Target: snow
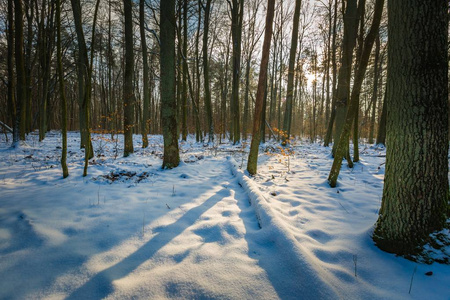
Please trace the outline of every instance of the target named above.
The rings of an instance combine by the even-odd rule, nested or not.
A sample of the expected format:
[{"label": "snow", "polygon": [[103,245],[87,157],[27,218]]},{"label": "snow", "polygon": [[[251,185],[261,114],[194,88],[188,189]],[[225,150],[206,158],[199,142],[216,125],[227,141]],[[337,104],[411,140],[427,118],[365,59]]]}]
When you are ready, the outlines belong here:
[{"label": "snow", "polygon": [[[161,170],[162,136],[149,136],[149,148],[141,149],[140,136],[134,136],[135,154],[122,158],[122,136],[117,142],[108,135],[93,134],[93,141],[96,157],[91,161],[87,177],[82,177],[84,152],[79,149],[79,133],[69,132],[68,164],[70,176],[63,180],[60,165],[61,133],[51,131],[42,143],[34,133],[28,136],[27,143],[13,148],[0,136],[0,279],[0,299],[279,299],[450,299],[450,265],[416,263],[379,250],[372,242],[371,235],[380,205],[384,175],[385,149],[361,145],[361,160],[352,170],[343,165],[337,188],[331,189],[325,181],[332,163],[329,147],[298,141],[290,155],[282,152],[274,142],[262,145],[259,158],[258,174],[251,178],[245,171],[248,144],[233,146],[226,144],[207,146],[195,142],[192,137],[180,144],[182,164],[173,170]],[[448,228],[440,234],[449,236]],[[431,277],[424,274],[433,271]]]}]

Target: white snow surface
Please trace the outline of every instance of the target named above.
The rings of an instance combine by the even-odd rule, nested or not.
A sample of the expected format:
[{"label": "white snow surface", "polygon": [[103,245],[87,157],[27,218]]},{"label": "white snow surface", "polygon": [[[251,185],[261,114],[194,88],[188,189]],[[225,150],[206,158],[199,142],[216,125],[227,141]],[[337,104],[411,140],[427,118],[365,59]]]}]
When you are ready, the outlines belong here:
[{"label": "white snow surface", "polygon": [[150,147],[142,149],[140,135],[134,135],[135,154],[122,158],[122,137],[116,142],[108,135],[93,134],[93,143],[96,156],[90,163],[87,177],[82,177],[84,151],[79,149],[79,132],[69,132],[68,162],[70,177],[63,179],[59,161],[61,153],[61,134],[52,130],[41,143],[35,133],[28,135],[26,143],[13,148],[0,135],[0,299],[343,299],[450,299],[450,265],[415,263],[380,250],[374,245],[371,236],[381,202],[384,173],[385,152],[383,148],[361,145],[361,160],[352,170],[343,164],[337,188],[330,188],[326,181],[332,162],[329,149],[315,143],[296,141],[289,156],[274,143],[261,145],[257,175],[251,178],[245,171],[248,143],[232,146],[228,143],[211,145],[195,143],[193,137],[180,144],[182,164],[173,170],[162,170],[162,136],[149,136]]}]

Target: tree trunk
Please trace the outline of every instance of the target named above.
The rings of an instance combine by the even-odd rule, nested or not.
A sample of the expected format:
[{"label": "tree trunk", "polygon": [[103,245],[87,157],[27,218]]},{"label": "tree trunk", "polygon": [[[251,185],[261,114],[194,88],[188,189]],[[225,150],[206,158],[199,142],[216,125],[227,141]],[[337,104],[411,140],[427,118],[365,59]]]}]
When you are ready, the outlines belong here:
[{"label": "tree trunk", "polygon": [[15,126],[19,123],[16,123],[17,114],[16,114],[15,91],[14,68],[14,13],[13,0],[8,0],[8,12],[7,43],[7,57],[8,79],[8,110],[9,110],[12,122],[13,136],[13,145],[19,142],[19,126]]},{"label": "tree trunk", "polygon": [[372,99],[371,98],[372,106],[371,119],[370,123],[369,136],[368,144],[373,144],[374,133],[375,121],[375,115],[377,106],[378,92],[379,70],[381,69],[379,65],[380,43],[380,38],[378,34],[376,41],[375,53],[374,68],[373,86]]},{"label": "tree trunk", "polygon": [[208,143],[214,143],[214,128],[212,112],[212,107],[210,85],[209,71],[208,50],[208,40],[209,22],[210,16],[211,0],[207,0],[205,8],[204,28],[203,37],[203,59],[204,79],[205,101],[205,105],[207,121],[208,131]]},{"label": "tree trunk", "polygon": [[165,0],[160,3],[160,65],[160,70],[161,78],[160,82],[161,104],[161,119],[163,128],[164,148],[164,154],[162,167],[170,169],[178,166],[180,161],[177,134],[176,108],[175,77],[175,0]]},{"label": "tree trunk", "polygon": [[145,10],[144,6],[145,4],[145,0],[140,0],[139,5],[140,30],[143,66],[143,103],[142,126],[142,136],[143,148],[148,148],[149,117],[149,104],[150,100],[149,87],[149,78],[148,74],[149,70],[148,61],[148,54],[146,41],[145,26]]},{"label": "tree trunk", "polygon": [[436,1],[388,1],[388,29],[389,39],[388,58],[387,101],[389,116],[387,123],[387,145],[385,181],[380,212],[373,238],[378,247],[386,251],[401,254],[414,254],[426,240],[431,232],[442,229],[447,217],[449,196],[448,173],[448,56],[447,50],[448,42],[448,2],[444,0]]},{"label": "tree trunk", "polygon": [[298,33],[299,21],[301,5],[301,0],[295,0],[295,7],[292,33],[290,54],[289,58],[288,77],[286,103],[285,113],[283,125],[283,130],[284,132],[282,144],[285,145],[289,143],[291,128],[293,100],[294,81],[295,69],[296,55],[298,39]]},{"label": "tree trunk", "polygon": [[336,150],[332,167],[329,174],[328,181],[331,187],[335,187],[340,170],[343,158],[346,157],[349,163],[351,162],[348,152],[348,141],[350,134],[351,128],[357,108],[359,104],[359,96],[362,84],[365,74],[368,62],[374,41],[378,34],[378,30],[383,10],[384,0],[376,0],[375,4],[373,21],[370,29],[363,46],[361,57],[358,68],[356,72],[350,101],[344,124],[343,124],[340,137],[335,144]]},{"label": "tree trunk", "polygon": [[67,157],[67,102],[65,93],[64,78],[64,74],[62,65],[61,34],[61,13],[60,0],[56,0],[56,15],[57,37],[57,59],[58,73],[61,102],[62,118],[61,122],[62,132],[62,147],[61,164],[63,172],[63,179],[69,176],[68,168],[66,163]]},{"label": "tree trunk", "polygon": [[385,90],[384,98],[383,102],[381,115],[380,117],[379,126],[377,134],[376,144],[385,145],[386,143],[386,135],[387,115],[387,90]]},{"label": "tree trunk", "polygon": [[233,46],[232,59],[233,63],[232,86],[232,101],[231,99],[232,117],[233,145],[240,142],[240,112],[239,97],[240,75],[240,67],[241,45],[242,30],[243,18],[243,8],[244,0],[232,0],[232,9],[231,13],[232,21],[232,34]]},{"label": "tree trunk", "polygon": [[77,69],[78,75],[78,93],[79,115],[80,127],[81,143],[80,147],[85,149],[85,158],[89,159],[93,157],[93,150],[90,135],[89,121],[90,89],[91,85],[90,81],[88,56],[86,44],[83,29],[81,13],[81,6],[79,0],[71,0],[73,16],[74,17],[75,29],[77,35],[78,53]]},{"label": "tree trunk", "polygon": [[133,39],[133,27],[132,4],[132,0],[123,0],[124,6],[125,28],[125,61],[124,80],[123,95],[124,103],[123,101],[124,109],[124,157],[128,156],[134,152],[133,145],[134,110],[135,108],[135,98],[133,88],[134,59],[133,48],[134,44]]},{"label": "tree trunk", "polygon": [[261,135],[261,122],[263,113],[264,103],[263,103],[267,80],[267,71],[270,52],[270,46],[272,34],[272,25],[273,21],[275,0],[268,0],[265,31],[262,53],[260,72],[258,82],[258,86],[256,98],[255,110],[253,126],[253,131],[251,145],[247,167],[247,171],[252,175],[257,174],[257,165],[258,153]]},{"label": "tree trunk", "polygon": [[344,29],[343,46],[341,62],[341,66],[339,72],[336,95],[336,102],[335,125],[334,142],[332,151],[333,155],[335,154],[337,145],[338,144],[347,111],[348,100],[350,95],[350,84],[352,64],[353,52],[356,43],[357,25],[357,0],[348,0],[346,10],[344,17]]},{"label": "tree trunk", "polygon": [[16,130],[18,130],[20,140],[25,140],[25,136],[26,126],[25,128],[26,115],[25,106],[27,97],[26,94],[27,90],[26,86],[24,61],[23,46],[23,13],[22,0],[15,1],[15,53],[16,67],[17,83],[16,87],[17,89],[16,93],[17,97],[16,102],[16,123],[15,121]]},{"label": "tree trunk", "polygon": [[[186,142],[188,132],[187,129],[187,89],[187,78],[188,68],[186,63],[183,68],[182,94],[181,123],[182,140]],[[187,31],[188,24],[187,20],[188,8],[187,4],[188,0],[183,0],[183,49],[182,51],[184,58],[187,58],[187,49],[188,29]],[[195,46],[198,47],[198,44]],[[198,125],[197,127],[199,127],[199,123]],[[198,38],[197,41],[198,43]]]}]

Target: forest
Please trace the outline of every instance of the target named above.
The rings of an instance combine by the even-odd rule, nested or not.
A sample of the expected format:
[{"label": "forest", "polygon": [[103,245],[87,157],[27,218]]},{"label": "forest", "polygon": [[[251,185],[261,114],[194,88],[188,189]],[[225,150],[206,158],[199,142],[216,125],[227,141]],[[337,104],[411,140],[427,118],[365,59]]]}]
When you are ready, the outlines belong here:
[{"label": "forest", "polygon": [[17,0],[0,0],[0,262],[0,298],[11,299],[330,299],[448,299],[450,292],[449,105],[449,2],[440,0]]}]

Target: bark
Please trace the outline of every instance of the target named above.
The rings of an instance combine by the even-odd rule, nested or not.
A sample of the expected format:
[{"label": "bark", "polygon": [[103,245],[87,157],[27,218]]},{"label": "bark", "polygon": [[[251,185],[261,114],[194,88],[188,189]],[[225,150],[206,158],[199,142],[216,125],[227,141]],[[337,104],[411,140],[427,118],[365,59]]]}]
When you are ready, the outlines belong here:
[{"label": "bark", "polygon": [[247,167],[247,171],[252,175],[257,174],[257,165],[258,153],[261,136],[261,126],[264,104],[264,96],[266,88],[268,63],[270,54],[270,46],[272,34],[272,25],[273,21],[275,0],[268,0],[265,31],[262,53],[260,72],[258,82],[258,87],[257,91],[253,127],[253,132],[250,150]]},{"label": "bark", "polygon": [[205,105],[207,121],[208,131],[208,143],[214,143],[214,128],[212,111],[212,107],[210,85],[209,71],[208,48],[208,40],[209,24],[211,4],[211,0],[207,0],[204,10],[205,10],[204,28],[203,39],[203,59],[204,79],[205,101]]},{"label": "bark", "polygon": [[19,136],[20,140],[25,140],[25,133],[26,129],[25,124],[26,113],[25,106],[27,97],[26,94],[27,90],[26,86],[23,47],[24,40],[23,35],[23,13],[22,0],[18,0],[20,1],[15,1],[15,5],[14,9],[15,13],[15,51],[16,73],[17,78],[16,91],[17,98],[16,99],[16,113],[15,130],[19,132]]},{"label": "bark", "polygon": [[128,156],[134,152],[133,145],[134,112],[135,108],[135,99],[133,87],[134,65],[134,60],[133,47],[134,45],[133,38],[132,0],[124,0],[125,34],[125,59],[124,82],[123,92],[124,106],[124,157]]},{"label": "bark", "polygon": [[149,77],[148,54],[146,41],[145,26],[145,10],[144,6],[145,4],[145,0],[140,0],[139,5],[139,12],[140,30],[141,42],[143,65],[143,103],[142,126],[142,136],[143,148],[148,148],[149,118],[149,104],[150,100],[149,81]]},{"label": "bark", "polygon": [[[182,96],[181,120],[181,124],[182,140],[186,142],[187,136],[187,96],[187,77],[188,69],[187,64],[183,66]],[[187,43],[188,35],[187,30],[188,24],[187,20],[188,8],[187,4],[188,0],[183,0],[183,47],[182,52],[185,59],[187,56]],[[198,42],[198,38],[196,41]],[[198,43],[196,46],[198,47]],[[197,126],[199,127],[199,123]]]},{"label": "bark", "polygon": [[387,122],[387,145],[385,181],[380,212],[373,238],[379,248],[398,254],[414,254],[432,231],[443,229],[446,220],[449,206],[448,163],[448,47],[448,2],[444,0],[434,1],[388,1],[388,23],[389,45],[388,51],[387,108],[389,115]]},{"label": "bark", "polygon": [[34,11],[34,7],[31,0],[26,0],[25,3],[26,8],[27,28],[27,40],[25,54],[26,52],[25,58],[26,80],[27,91],[26,110],[26,132],[28,133],[32,131],[32,88],[31,84],[33,64],[32,59],[33,35],[34,35],[33,30]]},{"label": "bark", "polygon": [[379,145],[377,144],[385,145],[386,143],[386,134],[387,114],[387,90],[385,90],[384,101],[383,100],[382,110],[380,118],[378,131],[377,134],[376,144]]},{"label": "bark", "polygon": [[298,39],[298,33],[299,21],[301,5],[301,0],[296,0],[295,7],[292,33],[290,54],[289,58],[288,77],[287,89],[286,102],[285,114],[284,118],[283,127],[284,134],[282,143],[285,145],[289,143],[291,128],[293,101],[294,81],[295,69],[296,55]]},{"label": "bark", "polygon": [[331,108],[331,112],[330,117],[328,123],[326,135],[324,141],[324,147],[328,147],[330,142],[331,142],[336,112],[336,97],[337,99],[336,90],[337,69],[336,58],[336,38],[337,34],[336,30],[337,26],[337,8],[338,0],[335,0],[334,5],[333,27],[332,42],[332,52],[331,56],[332,64],[332,87]]},{"label": "bark", "polygon": [[8,0],[8,12],[7,43],[7,57],[8,79],[8,108],[11,118],[12,122],[13,136],[13,144],[19,142],[19,133],[18,126],[16,126],[16,116],[15,90],[14,69],[14,15],[13,0]]},{"label": "bark", "polygon": [[160,82],[161,104],[161,118],[163,130],[164,146],[164,154],[162,167],[170,169],[178,166],[180,161],[177,134],[176,107],[175,78],[175,5],[175,0],[165,0],[160,2],[160,71],[161,77]]},{"label": "bark", "polygon": [[232,59],[233,63],[232,78],[232,98],[231,102],[232,114],[232,122],[233,140],[233,144],[236,144],[240,142],[240,110],[239,97],[240,75],[241,53],[242,28],[243,20],[243,8],[244,0],[232,0],[231,10],[232,24],[232,34],[233,46]]},{"label": "bark", "polygon": [[87,49],[83,30],[81,12],[80,0],[71,0],[73,16],[75,25],[75,29],[77,36],[78,52],[77,65],[78,93],[79,115],[80,129],[81,141],[80,148],[85,148],[86,159],[93,158],[93,151],[90,137],[89,118],[89,114],[90,96],[91,92],[90,87],[91,87],[89,71],[89,66]]},{"label": "bark", "polygon": [[62,148],[61,163],[63,174],[63,179],[69,176],[67,164],[67,102],[65,93],[64,74],[62,64],[61,36],[61,5],[60,0],[56,0],[56,15],[57,37],[57,62],[58,70],[59,86],[61,101],[62,118],[61,122],[62,132]]}]

